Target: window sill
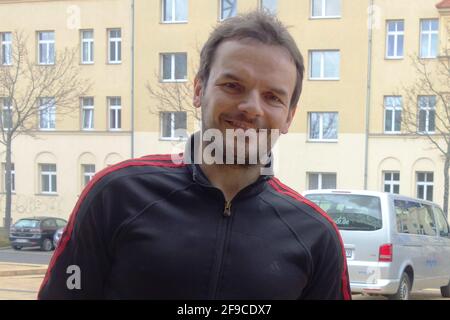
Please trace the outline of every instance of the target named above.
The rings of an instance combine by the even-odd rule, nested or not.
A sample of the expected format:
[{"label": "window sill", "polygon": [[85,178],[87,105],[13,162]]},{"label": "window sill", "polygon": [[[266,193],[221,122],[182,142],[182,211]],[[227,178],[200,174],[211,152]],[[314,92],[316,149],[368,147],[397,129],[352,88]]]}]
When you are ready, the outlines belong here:
[{"label": "window sill", "polygon": [[36,193],[35,196],[41,196],[56,197],[60,195],[57,193]]},{"label": "window sill", "polygon": [[319,20],[336,19],[340,19],[343,17],[341,16],[310,16],[309,19],[312,20]]},{"label": "window sill", "polygon": [[[6,191],[1,191],[0,194],[2,195],[6,195]],[[16,195],[16,193],[17,192],[13,191],[12,190],[11,195]]]},{"label": "window sill", "polygon": [[54,128],[40,128],[37,130],[44,132],[52,132],[57,130]]},{"label": "window sill", "polygon": [[340,78],[308,78],[309,81],[340,81]]},{"label": "window sill", "polygon": [[391,57],[387,56],[385,56],[385,60],[404,60],[404,56],[397,56],[399,57],[395,56]]},{"label": "window sill", "polygon": [[421,57],[420,55],[419,59],[428,60],[435,59],[439,58],[437,56],[431,57]]},{"label": "window sill", "polygon": [[55,66],[55,63],[38,63],[38,66]]},{"label": "window sill", "polygon": [[94,62],[80,62],[80,65],[94,65]]},{"label": "window sill", "polygon": [[118,65],[122,64],[122,61],[115,62],[109,61],[108,60],[107,65]]},{"label": "window sill", "polygon": [[188,24],[188,23],[187,19],[186,21],[161,21],[160,24],[169,25],[184,24]]},{"label": "window sill", "polygon": [[189,81],[186,79],[162,79],[161,82],[164,83],[185,83]]},{"label": "window sill", "polygon": [[307,139],[306,143],[338,143],[338,140],[336,139],[331,140],[330,138],[329,140],[323,139]]},{"label": "window sill", "polygon": [[187,138],[182,138],[184,137],[179,138],[175,137],[171,138],[173,137],[160,137],[159,140],[162,141],[186,141],[189,139]]}]

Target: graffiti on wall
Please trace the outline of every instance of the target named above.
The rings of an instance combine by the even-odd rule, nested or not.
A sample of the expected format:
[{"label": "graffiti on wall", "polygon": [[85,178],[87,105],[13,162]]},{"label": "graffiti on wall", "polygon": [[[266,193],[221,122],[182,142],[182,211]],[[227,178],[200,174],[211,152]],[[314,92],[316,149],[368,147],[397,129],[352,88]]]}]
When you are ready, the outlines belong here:
[{"label": "graffiti on wall", "polygon": [[[12,215],[14,222],[21,218],[33,216],[55,216],[55,217],[65,215],[62,209],[63,198],[59,196],[55,197],[51,196],[32,196],[16,194],[12,198]],[[0,199],[0,203],[2,214],[0,215],[4,215],[4,212],[6,196],[1,194]]]}]

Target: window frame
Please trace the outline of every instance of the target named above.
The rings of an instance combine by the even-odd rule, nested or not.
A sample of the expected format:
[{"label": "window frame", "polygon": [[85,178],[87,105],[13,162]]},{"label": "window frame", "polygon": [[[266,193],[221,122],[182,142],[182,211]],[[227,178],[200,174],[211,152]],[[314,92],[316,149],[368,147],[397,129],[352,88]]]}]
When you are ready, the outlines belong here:
[{"label": "window frame", "polygon": [[[417,101],[418,106],[417,119],[417,133],[420,134],[435,134],[436,132],[436,106],[437,102],[436,100],[436,96],[432,95],[419,95]],[[425,130],[420,130],[420,111],[423,110],[426,112],[425,119]],[[430,120],[430,111],[434,111],[434,130],[432,131],[429,130]],[[421,107],[420,99],[422,98],[426,98],[427,103],[427,107]],[[434,106],[430,107],[429,103],[432,97],[434,97]]]},{"label": "window frame", "polygon": [[[82,165],[81,163],[82,179],[82,188],[86,187],[88,183],[92,180],[95,175],[95,164],[89,164],[83,163]],[[93,168],[94,171],[90,172],[87,172],[86,169],[88,166]],[[88,178],[87,182],[86,179],[86,178]]]},{"label": "window frame", "polygon": [[340,2],[340,15],[331,16],[327,16],[326,13],[326,5],[328,0],[320,0],[318,1],[322,1],[322,15],[318,16],[314,16],[314,1],[316,0],[311,0],[310,3],[310,19],[338,19],[342,18],[342,1],[340,0],[334,0]]},{"label": "window frame", "polygon": [[[177,113],[184,113],[186,121],[185,126],[186,128],[183,128],[187,130],[187,113],[186,111],[163,111],[161,112],[160,113],[160,140],[172,141],[175,140],[186,140],[186,138],[183,138],[175,136],[175,115]],[[171,135],[170,137],[166,136],[163,136],[164,126],[164,119],[163,114],[171,114],[171,127],[170,132],[171,130]]]},{"label": "window frame", "polygon": [[[39,178],[40,184],[40,194],[50,195],[54,195],[57,194],[57,165],[54,163],[39,163],[39,172],[40,180]],[[44,191],[44,176],[47,176],[49,180],[48,181],[48,185],[51,190],[49,191]],[[44,171],[43,168],[44,165],[54,165],[55,167],[55,171]],[[55,185],[53,186],[52,180],[53,175],[55,178]]]},{"label": "window frame", "polygon": [[[56,106],[55,99],[52,97],[40,97],[38,103],[39,103],[38,122],[38,127],[40,131],[55,131],[56,129]],[[46,127],[41,127],[41,122],[43,113],[41,112],[45,112],[45,114],[51,119],[49,120],[48,121],[48,126]],[[49,102],[53,102],[51,106],[47,107],[46,106]],[[50,99],[45,104],[43,103],[44,99]],[[53,127],[50,125],[53,124]]]},{"label": "window frame", "polygon": [[[110,96],[112,97],[107,97],[108,107],[108,127],[109,131],[121,131],[122,129],[122,100],[121,96]],[[111,112],[112,110],[115,114],[115,125],[120,125],[117,127],[112,127],[111,124],[112,119],[111,118]],[[119,99],[120,104],[118,105],[112,105],[111,103],[112,99]]]},{"label": "window frame", "polygon": [[[0,130],[3,129],[3,130],[8,131],[12,129],[13,125],[13,108],[11,99],[8,97],[0,97],[1,109],[1,126]],[[5,114],[6,115],[10,118],[8,120],[9,126],[5,128]],[[5,104],[6,101],[9,101],[9,105]]]},{"label": "window frame", "polygon": [[[416,171],[416,198],[429,201],[433,201],[434,195],[434,172],[432,171]],[[426,198],[421,198],[419,195],[419,186],[423,186],[424,188],[423,193],[424,191],[424,197]],[[431,187],[432,199],[427,199],[428,187]],[[423,172],[425,181],[419,181],[419,174],[420,174]],[[427,178],[429,174],[433,174],[433,178],[431,182],[427,180]]]},{"label": "window frame", "polygon": [[238,0],[230,0],[232,1],[234,1],[234,9],[235,11],[233,16],[233,10],[230,16],[225,18],[223,16],[223,2],[225,1],[229,1],[229,0],[218,0],[219,2],[219,21],[221,22],[225,20],[233,17],[237,15]]},{"label": "window frame", "polygon": [[[308,80],[313,81],[338,81],[340,80],[341,70],[341,59],[340,50],[336,49],[331,49],[329,50],[309,50],[309,65]],[[325,74],[325,53],[330,53],[333,52],[337,52],[338,54],[339,59],[338,64],[338,76],[336,77],[326,77]],[[320,76],[318,77],[313,77],[313,53],[319,53],[321,54],[320,63]]]},{"label": "window frame", "polygon": [[[43,66],[48,65],[55,65],[56,61],[56,32],[53,30],[48,30],[46,31],[37,31],[37,38],[38,44],[37,48],[38,60],[38,64]],[[47,57],[45,58],[50,58],[50,48],[53,43],[53,60],[49,62],[50,61],[46,61],[44,62],[40,59],[42,59],[41,52],[41,45],[45,45],[47,51]],[[52,33],[53,35],[53,40],[42,40],[40,39],[40,35],[46,33]]]},{"label": "window frame", "polygon": [[[307,175],[307,190],[322,190],[333,189],[337,189],[337,173],[335,172],[308,172]],[[334,175],[335,181],[335,186],[334,188],[330,188],[324,189],[323,186],[323,176],[326,175]],[[318,186],[317,189],[311,189],[311,181],[312,175],[316,175],[318,176],[317,185]]]},{"label": "window frame", "polygon": [[[387,170],[382,172],[383,180],[383,192],[386,192],[394,194],[400,194],[400,180],[401,178],[400,171],[391,170]],[[391,174],[391,178],[390,180],[386,180],[386,174]],[[399,178],[400,179],[396,180],[394,178],[394,174],[398,174]],[[385,191],[386,185],[388,185],[390,190],[391,191]],[[398,193],[395,193],[395,186],[398,186]]]},{"label": "window frame", "polygon": [[[439,55],[439,18],[430,18],[426,19],[420,19],[419,28],[419,58],[422,59],[436,59]],[[428,35],[428,44],[427,48],[428,54],[430,54],[432,50],[431,44],[432,42],[432,35],[436,35],[437,38],[436,43],[436,56],[422,56],[422,37],[424,33]],[[431,21],[437,21],[437,30],[429,30],[423,31],[422,29],[422,25],[425,21],[429,21],[431,27]]]},{"label": "window frame", "polygon": [[[94,64],[95,59],[94,56],[95,52],[94,43],[95,34],[94,33],[94,29],[81,29],[80,32],[81,51],[80,55],[81,59],[81,64],[86,65],[90,65]],[[84,60],[84,44],[87,43],[88,45],[88,56],[91,57],[92,55],[92,60]],[[92,38],[84,38],[84,33],[87,32],[92,32]]]},{"label": "window frame", "polygon": [[[189,9],[189,0],[185,0],[186,2],[186,11],[187,9],[186,16],[186,20],[176,20],[176,11],[177,13],[176,4],[176,0],[165,0],[161,0],[161,23],[166,24],[179,24],[188,23],[189,17],[188,19]],[[166,4],[167,1],[171,1],[172,3],[172,13],[171,11],[172,20],[165,20],[165,14],[164,16]]]},{"label": "window frame", "polygon": [[[122,28],[108,28],[107,31],[108,47],[107,45],[108,51],[108,64],[112,64],[114,65],[121,64],[122,62],[122,51],[123,53],[122,46]],[[111,60],[111,45],[113,41],[116,45],[114,54],[116,55],[116,60]],[[114,31],[119,31],[120,33],[120,37],[111,37],[111,32],[113,32]],[[119,51],[120,53],[120,59],[117,59],[119,55]]]},{"label": "window frame", "polygon": [[265,1],[263,0],[259,0],[259,8],[262,10],[264,10],[269,13],[273,15],[277,15],[278,13],[278,0],[274,0],[276,1],[276,7],[275,11],[273,11],[269,9],[265,6],[263,2]]},{"label": "window frame", "polygon": [[[188,81],[187,64],[188,59],[187,58],[187,52],[176,52],[172,53],[160,53],[160,81],[166,83],[186,82]],[[186,59],[186,72],[185,79],[177,79],[175,78],[176,74],[176,55],[183,55]],[[169,79],[164,79],[164,56],[170,56],[171,68],[171,78]]]},{"label": "window frame", "polygon": [[[396,20],[386,20],[386,42],[385,59],[390,60],[399,60],[404,59],[405,47],[405,23],[403,19],[400,19]],[[389,56],[389,36],[394,36],[394,51],[395,55],[391,56]],[[398,40],[399,36],[403,36],[403,42],[402,40],[403,50],[403,55],[400,55],[402,56],[397,55],[398,47]],[[396,23],[395,25],[396,29],[395,31],[389,31],[389,23]],[[403,22],[403,31],[397,31],[398,27],[397,23]]]},{"label": "window frame", "polygon": [[[384,96],[383,103],[384,109],[383,126],[383,130],[384,134],[400,134],[402,129],[403,105],[403,100],[402,96]],[[391,121],[391,131],[387,131],[386,128],[387,112],[388,110],[392,111]],[[386,100],[387,102],[387,98],[399,98],[400,104],[401,105],[387,105]],[[398,131],[395,130],[396,118],[396,112],[400,112],[400,130]]]},{"label": "window frame", "polygon": [[[307,141],[310,142],[319,142],[334,143],[338,142],[339,132],[338,130],[339,126],[339,113],[337,112],[323,112],[312,111],[308,112],[308,130]],[[336,114],[336,138],[334,139],[324,139],[323,136],[324,134],[323,129],[323,118],[324,114]],[[315,139],[316,138],[311,138],[311,118],[312,114],[318,114],[320,115],[319,120],[319,138]]]},{"label": "window frame", "polygon": [[[12,66],[13,62],[13,55],[12,57],[13,51],[12,53],[13,47],[12,49],[13,37],[12,32],[0,32],[0,54],[1,62],[0,64],[3,66]],[[5,57],[2,53],[7,50],[5,49],[4,51],[4,47],[8,48],[8,53],[7,57],[9,57],[9,63],[6,63]],[[8,41],[3,39],[4,35],[5,35],[8,34],[11,36],[11,40]]]},{"label": "window frame", "polygon": [[[95,130],[95,104],[94,97],[88,96],[90,97],[81,97],[80,101],[81,103],[81,130],[84,131],[91,131]],[[85,111],[91,111],[91,118],[89,122],[92,125],[89,127],[85,127]],[[92,99],[92,105],[86,105],[84,104],[85,100],[86,99]]]}]

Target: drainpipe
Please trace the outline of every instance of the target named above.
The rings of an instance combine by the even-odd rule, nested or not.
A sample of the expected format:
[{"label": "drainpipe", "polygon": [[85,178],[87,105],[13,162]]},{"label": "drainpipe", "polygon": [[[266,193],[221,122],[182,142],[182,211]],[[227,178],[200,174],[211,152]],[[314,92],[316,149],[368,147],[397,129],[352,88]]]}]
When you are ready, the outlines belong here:
[{"label": "drainpipe", "polygon": [[374,0],[370,0],[370,7],[368,26],[368,59],[367,72],[368,70],[367,79],[366,106],[365,125],[365,144],[364,167],[364,190],[367,190],[368,186],[368,161],[369,145],[370,123],[370,118],[371,96],[371,86],[372,78],[371,80],[372,68],[372,47],[373,37],[372,33],[373,27],[373,18]]},{"label": "drainpipe", "polygon": [[131,38],[132,36],[131,43],[131,158],[134,158],[135,149],[134,132],[135,121],[134,117],[135,99],[135,0],[131,0],[131,19],[132,31]]}]

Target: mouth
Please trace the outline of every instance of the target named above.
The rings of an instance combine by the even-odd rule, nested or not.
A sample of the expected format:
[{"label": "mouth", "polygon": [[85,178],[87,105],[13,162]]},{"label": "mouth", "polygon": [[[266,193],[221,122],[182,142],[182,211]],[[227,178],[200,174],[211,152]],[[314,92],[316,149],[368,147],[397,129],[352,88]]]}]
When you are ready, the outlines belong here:
[{"label": "mouth", "polygon": [[224,119],[224,120],[227,124],[235,129],[242,129],[245,131],[250,129],[257,130],[259,130],[254,125],[248,122],[231,119]]}]

